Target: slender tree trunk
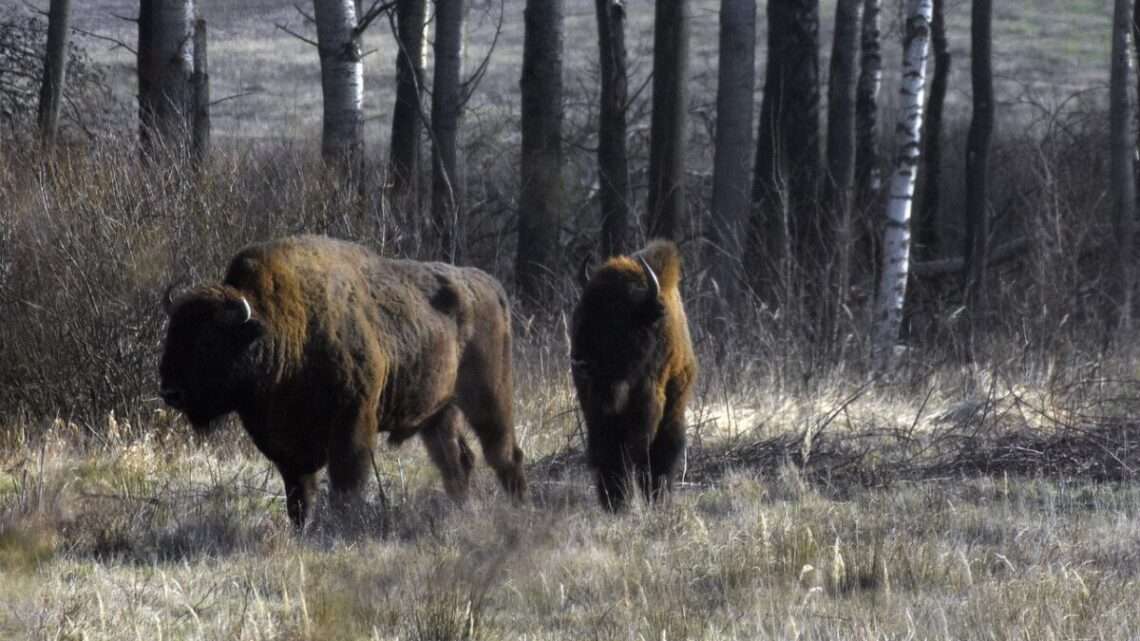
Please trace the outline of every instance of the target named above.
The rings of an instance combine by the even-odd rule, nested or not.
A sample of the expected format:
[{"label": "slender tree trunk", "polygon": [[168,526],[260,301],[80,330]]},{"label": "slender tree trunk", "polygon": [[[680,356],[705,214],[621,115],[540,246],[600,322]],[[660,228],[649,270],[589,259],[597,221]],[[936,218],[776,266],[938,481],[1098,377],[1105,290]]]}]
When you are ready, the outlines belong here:
[{"label": "slender tree trunk", "polygon": [[721,287],[721,298],[726,301],[735,297],[738,265],[743,249],[742,228],[749,210],[752,140],[753,97],[755,85],[755,33],[756,11],[755,0],[721,0],[715,142],[711,220],[708,233],[708,260],[713,278]]},{"label": "slender tree trunk", "polygon": [[1114,228],[1117,245],[1115,260],[1115,274],[1112,300],[1115,308],[1109,311],[1112,322],[1111,332],[1117,337],[1124,337],[1132,330],[1133,293],[1135,288],[1134,245],[1136,206],[1136,187],[1134,169],[1134,158],[1137,150],[1133,100],[1129,88],[1133,63],[1133,53],[1129,37],[1133,29],[1131,21],[1134,8],[1131,0],[1115,0],[1114,9],[1110,82],[1111,174],[1114,209]]},{"label": "slender tree trunk", "polygon": [[[966,165],[966,230],[963,278],[964,300],[969,318],[966,329],[969,333],[967,344],[972,347],[974,334],[980,319],[980,306],[984,298],[984,290],[989,230],[988,195],[988,162],[994,114],[992,69],[991,0],[973,0],[971,15],[971,76],[973,96],[973,112],[967,140]],[[1124,26],[1126,39],[1128,30],[1126,14]]]},{"label": "slender tree trunk", "polygon": [[157,51],[159,68],[156,113],[157,131],[165,145],[178,153],[184,153],[189,150],[193,113],[193,92],[191,82],[193,70],[193,48],[194,4],[192,0],[157,0],[154,12],[154,45]]},{"label": "slender tree trunk", "polygon": [[783,289],[792,284],[793,267],[815,266],[828,258],[822,255],[825,246],[818,218],[817,186],[820,167],[819,131],[818,0],[771,0],[766,7],[769,29],[768,60],[757,140],[757,153],[754,168],[752,222],[749,229],[748,264],[754,279],[754,286],[761,299],[773,306],[778,305]]},{"label": "slender tree trunk", "polygon": [[937,229],[939,217],[941,177],[943,114],[951,63],[951,56],[947,39],[944,12],[945,0],[933,0],[932,41],[933,65],[924,136],[925,140],[925,170],[922,206],[918,215],[916,241],[916,257],[921,260],[931,260],[937,253]]},{"label": "slender tree trunk", "polygon": [[555,267],[562,206],[562,44],[562,0],[527,0],[524,13],[525,29],[522,76],[520,82],[522,109],[521,187],[516,272],[517,282],[522,293],[536,300],[545,294]]},{"label": "slender tree trunk", "polygon": [[401,209],[419,211],[418,180],[422,125],[422,100],[424,72],[423,48],[426,11],[426,0],[399,0],[397,4],[397,42],[396,99],[393,111],[389,159],[388,186],[393,200]]},{"label": "slender tree trunk", "polygon": [[49,22],[43,74],[38,107],[38,125],[40,138],[45,148],[53,145],[57,137],[60,106],[65,81],[70,27],[70,0],[51,0],[49,10]]},{"label": "slender tree trunk", "polygon": [[881,0],[864,0],[861,35],[860,71],[856,93],[856,190],[858,206],[861,210],[868,205],[881,187],[881,178],[879,170],[878,137],[878,96],[882,82],[882,60],[880,40],[880,22]]},{"label": "slender tree trunk", "polygon": [[685,218],[685,168],[684,164],[687,98],[688,42],[688,0],[656,0],[654,32],[653,108],[652,112],[649,175],[649,190],[646,217],[646,227],[649,237],[677,238],[681,231],[680,227]]},{"label": "slender tree trunk", "polygon": [[457,143],[462,108],[460,90],[461,58],[464,9],[463,0],[435,0],[436,10],[435,15],[434,68],[431,123],[433,144],[432,151],[432,216],[441,242],[443,258],[453,261],[457,259],[462,237],[463,178],[457,155]]},{"label": "slender tree trunk", "polygon": [[899,334],[905,301],[910,259],[910,215],[920,155],[927,55],[933,10],[932,0],[907,0],[903,48],[903,65],[900,87],[900,105],[896,135],[895,166],[889,182],[882,270],[877,294],[875,324],[872,347],[872,359],[876,370],[883,371],[892,366],[894,346]]},{"label": "slender tree trunk", "polygon": [[621,0],[595,0],[599,37],[601,80],[599,119],[598,161],[602,226],[602,250],[606,257],[628,253],[631,249],[629,238],[630,212],[629,174],[626,144],[627,126],[626,122],[628,81],[624,37],[624,7]]},{"label": "slender tree trunk", "polygon": [[205,20],[199,19],[195,22],[194,43],[194,69],[192,78],[194,111],[192,145],[193,156],[196,162],[203,163],[209,154],[211,129],[207,37],[207,25]]},{"label": "slender tree trunk", "polygon": [[850,265],[853,239],[852,232],[852,208],[855,159],[855,94],[858,66],[860,22],[863,0],[837,0],[835,24],[829,77],[828,122],[827,144],[828,178],[826,183],[831,214],[836,257],[834,276],[835,307],[829,315],[829,320],[834,319],[840,305],[844,302],[850,281]]},{"label": "slender tree trunk", "polygon": [[359,178],[362,167],[364,147],[363,132],[363,102],[364,92],[362,54],[359,40],[355,33],[358,20],[354,0],[314,0],[314,18],[316,22],[320,57],[323,112],[322,125],[322,155],[326,163],[337,168],[352,180]]},{"label": "slender tree trunk", "polygon": [[153,144],[156,131],[156,117],[157,113],[160,65],[155,32],[155,16],[157,5],[161,0],[141,0],[139,7],[136,56],[137,91],[139,126],[139,140],[144,152],[149,151]]}]

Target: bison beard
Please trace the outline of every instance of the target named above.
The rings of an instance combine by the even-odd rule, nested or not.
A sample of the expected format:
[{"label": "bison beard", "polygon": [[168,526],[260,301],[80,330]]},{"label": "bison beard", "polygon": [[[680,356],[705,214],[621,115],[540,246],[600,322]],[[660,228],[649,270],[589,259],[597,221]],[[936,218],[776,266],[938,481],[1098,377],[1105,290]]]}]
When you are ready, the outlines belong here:
[{"label": "bison beard", "polygon": [[326,464],[335,503],[342,504],[358,494],[364,483],[377,433],[386,431],[394,444],[419,434],[451,497],[464,498],[474,457],[461,432],[463,418],[473,428],[487,461],[506,490],[519,499],[525,491],[522,451],[517,447],[512,420],[511,341],[507,298],[499,282],[480,270],[435,263],[384,259],[357,244],[315,236],[296,236],[247,247],[233,257],[222,285],[196,288],[166,303],[169,323],[160,369],[163,400],[187,416],[197,430],[206,430],[226,414],[236,412],[259,450],[276,465],[284,481],[288,514],[296,526],[303,526],[317,490],[316,475]]},{"label": "bison beard", "polygon": [[594,471],[599,501],[610,510],[620,509],[626,500],[631,475],[651,502],[670,489],[673,471],[685,447],[685,407],[698,371],[679,290],[681,268],[679,251],[672,242],[654,241],[636,255],[612,258],[593,274],[583,269],[583,294],[574,312],[571,333],[571,353],[573,378],[587,426],[587,460]]}]

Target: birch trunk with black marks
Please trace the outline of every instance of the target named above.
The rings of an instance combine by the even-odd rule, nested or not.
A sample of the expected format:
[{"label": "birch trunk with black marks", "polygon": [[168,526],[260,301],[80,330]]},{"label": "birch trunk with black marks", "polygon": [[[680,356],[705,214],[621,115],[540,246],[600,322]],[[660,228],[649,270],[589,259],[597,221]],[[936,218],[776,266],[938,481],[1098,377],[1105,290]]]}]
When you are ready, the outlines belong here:
[{"label": "birch trunk with black marks", "polygon": [[624,35],[625,12],[622,0],[595,0],[598,29],[601,80],[598,143],[599,198],[601,207],[602,235],[601,241],[603,258],[628,253],[632,249],[630,241],[630,202],[628,161],[626,144],[627,122],[628,81]]},{"label": "birch trunk with black marks", "polygon": [[722,299],[726,301],[735,297],[743,247],[742,232],[750,205],[750,191],[753,109],[755,81],[755,38],[756,8],[754,0],[721,0],[720,8],[718,73],[712,206],[706,255],[713,279],[719,285]]},{"label": "birch trunk with black marks", "polygon": [[70,30],[70,0],[51,0],[48,15],[48,30],[43,72],[38,105],[37,122],[41,143],[46,147],[53,146],[57,136],[61,99],[65,83]]},{"label": "birch trunk with black marks", "polygon": [[864,0],[863,13],[861,22],[860,71],[856,92],[856,194],[858,206],[862,209],[870,203],[881,187],[878,146],[878,97],[882,82],[882,66],[880,22],[881,0]]},{"label": "birch trunk with black marks", "polygon": [[933,63],[924,136],[925,152],[924,164],[926,172],[924,177],[922,205],[917,216],[917,230],[915,236],[916,249],[915,253],[918,260],[930,260],[937,255],[937,229],[940,216],[943,116],[951,59],[946,31],[944,0],[933,0],[933,11],[931,44],[933,57]]},{"label": "birch trunk with black marks", "polygon": [[[967,140],[966,161],[966,228],[963,279],[964,299],[969,321],[966,325],[969,335],[966,344],[972,349],[973,339],[980,317],[980,307],[983,302],[989,237],[988,164],[994,117],[991,20],[992,16],[992,0],[973,0],[971,15],[971,76],[973,96],[973,111]],[[1127,23],[1123,26],[1126,40],[1129,29]],[[1129,183],[1132,180],[1129,165]]]},{"label": "birch trunk with black marks", "polygon": [[422,130],[424,59],[423,53],[426,0],[398,0],[396,7],[397,35],[396,99],[393,107],[387,184],[392,202],[403,211],[419,212],[419,197],[418,180]]},{"label": "birch trunk with black marks", "polygon": [[434,72],[433,76],[431,113],[432,147],[432,217],[444,260],[457,260],[462,241],[463,176],[457,153],[458,137],[462,108],[460,81],[464,10],[463,0],[435,0]]},{"label": "birch trunk with black marks", "polygon": [[649,170],[649,188],[646,216],[646,230],[649,237],[675,239],[680,235],[685,211],[685,148],[689,25],[688,0],[656,0],[654,28],[654,51],[651,132]]},{"label": "birch trunk with black marks", "polygon": [[314,17],[316,24],[321,73],[323,115],[322,120],[322,156],[327,164],[336,168],[351,180],[359,177],[362,168],[364,148],[363,129],[363,104],[364,92],[362,54],[359,39],[355,31],[358,19],[354,0],[314,0]]},{"label": "birch trunk with black marks", "polygon": [[827,150],[828,172],[826,186],[835,255],[835,265],[833,271],[833,290],[835,298],[829,318],[834,318],[838,312],[838,307],[844,303],[850,280],[850,266],[852,250],[852,210],[855,155],[855,94],[858,66],[860,21],[863,0],[837,0],[829,79]]},{"label": "birch trunk with black marks", "polygon": [[910,218],[916,178],[920,157],[927,54],[930,40],[930,26],[933,11],[932,0],[907,0],[903,47],[903,66],[901,75],[899,112],[896,133],[894,167],[888,183],[888,198],[883,243],[883,260],[876,302],[875,325],[872,336],[872,363],[877,372],[887,370],[893,365],[894,346],[899,336],[905,299],[910,257]]},{"label": "birch trunk with black marks", "polygon": [[562,171],[562,0],[527,0],[524,12],[525,31],[522,74],[520,79],[521,101],[521,185],[516,272],[516,279],[521,293],[534,300],[540,299],[548,289],[555,266],[563,203]]},{"label": "birch trunk with black marks", "polygon": [[1133,296],[1135,286],[1134,245],[1136,206],[1136,187],[1134,171],[1135,154],[1137,149],[1134,116],[1134,104],[1130,89],[1133,54],[1130,38],[1133,28],[1131,22],[1133,11],[1132,0],[1115,0],[1114,9],[1110,79],[1111,188],[1113,195],[1114,227],[1116,242],[1115,270],[1109,314],[1111,336],[1124,337],[1131,331]]}]

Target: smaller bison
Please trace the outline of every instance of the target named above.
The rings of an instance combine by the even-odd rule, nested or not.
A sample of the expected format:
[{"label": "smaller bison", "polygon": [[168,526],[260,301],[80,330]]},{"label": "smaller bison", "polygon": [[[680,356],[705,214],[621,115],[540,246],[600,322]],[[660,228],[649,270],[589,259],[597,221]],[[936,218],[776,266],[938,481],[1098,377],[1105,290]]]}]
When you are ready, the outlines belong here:
[{"label": "smaller bison", "polygon": [[317,472],[326,465],[335,504],[342,505],[358,493],[367,476],[377,432],[387,432],[389,442],[398,443],[418,433],[441,474],[448,494],[461,500],[475,459],[460,430],[463,417],[471,425],[502,485],[517,499],[524,493],[523,454],[517,446],[512,421],[511,331],[507,298],[499,282],[480,270],[435,263],[384,259],[360,245],[318,236],[297,236],[245,247],[232,260],[222,284],[195,288],[172,300],[167,293],[168,331],[160,364],[161,396],[169,406],[183,413],[198,431],[206,431],[227,413],[236,412],[258,449],[275,464],[284,482],[288,515],[297,528],[303,526],[317,490]]},{"label": "smaller bison", "polygon": [[635,255],[611,258],[592,275],[584,265],[582,276],[583,293],[573,315],[571,331],[571,353],[573,378],[587,427],[588,461],[594,472],[599,501],[610,510],[619,510],[626,500],[629,476],[633,477],[651,502],[670,489],[673,471],[685,447],[685,408],[698,370],[679,289],[682,259],[675,244],[657,239]]}]

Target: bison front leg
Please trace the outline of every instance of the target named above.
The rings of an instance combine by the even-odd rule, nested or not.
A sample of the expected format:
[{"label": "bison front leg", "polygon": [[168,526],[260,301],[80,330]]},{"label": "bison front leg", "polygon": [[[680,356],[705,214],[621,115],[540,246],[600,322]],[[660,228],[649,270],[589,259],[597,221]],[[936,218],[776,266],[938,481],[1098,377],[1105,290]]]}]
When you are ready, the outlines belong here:
[{"label": "bison front leg", "polygon": [[295,471],[283,466],[278,466],[284,483],[287,513],[296,530],[301,530],[307,519],[316,496],[318,486],[315,472],[303,473]]},{"label": "bison front leg", "polygon": [[658,433],[650,448],[649,456],[648,485],[642,487],[651,503],[659,500],[672,489],[672,480],[676,466],[685,448],[685,428],[683,420],[674,417],[666,416],[663,420]]},{"label": "bison front leg", "polygon": [[463,501],[466,496],[469,478],[474,462],[474,456],[460,432],[460,414],[457,408],[449,404],[428,419],[420,431],[421,438],[431,459],[441,473],[445,489],[450,497],[458,501]]}]

